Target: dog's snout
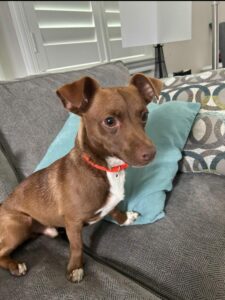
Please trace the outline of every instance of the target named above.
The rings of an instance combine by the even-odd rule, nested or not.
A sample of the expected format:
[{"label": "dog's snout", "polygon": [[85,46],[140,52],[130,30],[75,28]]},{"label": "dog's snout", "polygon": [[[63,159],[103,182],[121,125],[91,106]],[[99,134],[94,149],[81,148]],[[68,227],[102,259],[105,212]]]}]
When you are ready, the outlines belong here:
[{"label": "dog's snout", "polygon": [[152,159],[152,157],[153,159],[155,155],[155,151],[149,151],[151,152],[147,152],[142,154],[142,158],[144,161],[148,161]]},{"label": "dog's snout", "polygon": [[154,159],[154,158],[156,154],[156,148],[153,146],[149,147],[140,147],[138,153],[139,158],[138,156],[139,161],[143,163],[144,164],[148,163],[149,162]]}]

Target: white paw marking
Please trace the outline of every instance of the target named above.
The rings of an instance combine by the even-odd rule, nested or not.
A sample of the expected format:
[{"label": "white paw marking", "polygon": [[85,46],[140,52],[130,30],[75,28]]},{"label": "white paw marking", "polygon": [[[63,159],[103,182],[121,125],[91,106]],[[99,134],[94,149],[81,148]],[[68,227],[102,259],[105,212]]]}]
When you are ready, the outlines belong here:
[{"label": "white paw marking", "polygon": [[58,230],[57,232],[56,228],[52,227],[47,227],[43,230],[43,234],[52,238],[56,238],[54,237],[58,236]]},{"label": "white paw marking", "polygon": [[138,218],[139,214],[139,213],[131,211],[130,212],[126,212],[127,218],[127,220],[121,225],[124,226],[125,226],[133,224],[134,221]]},{"label": "white paw marking", "polygon": [[80,269],[75,269],[71,272],[70,277],[70,278],[72,282],[76,282],[78,283],[83,279],[84,275],[84,271],[81,267]]},{"label": "white paw marking", "polygon": [[18,267],[19,275],[25,275],[27,271],[27,268],[25,263],[21,263],[23,264],[18,264]]}]

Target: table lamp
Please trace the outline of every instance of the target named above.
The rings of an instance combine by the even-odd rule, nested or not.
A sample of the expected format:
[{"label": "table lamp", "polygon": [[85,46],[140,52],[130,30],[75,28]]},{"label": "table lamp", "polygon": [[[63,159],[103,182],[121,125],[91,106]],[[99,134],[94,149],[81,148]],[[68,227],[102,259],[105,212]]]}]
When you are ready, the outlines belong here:
[{"label": "table lamp", "polygon": [[155,77],[159,78],[168,77],[163,51],[163,43],[182,41],[191,39],[192,23],[192,1],[119,1],[121,23],[122,43],[123,47],[128,47],[150,45],[155,45]]}]

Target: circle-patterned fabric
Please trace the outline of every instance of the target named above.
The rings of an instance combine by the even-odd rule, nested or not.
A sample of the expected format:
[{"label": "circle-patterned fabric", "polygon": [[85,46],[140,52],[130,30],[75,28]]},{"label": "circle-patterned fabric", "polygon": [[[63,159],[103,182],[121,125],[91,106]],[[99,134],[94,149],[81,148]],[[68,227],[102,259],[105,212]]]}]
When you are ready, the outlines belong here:
[{"label": "circle-patterned fabric", "polygon": [[164,82],[164,89],[162,90],[160,98],[154,102],[162,103],[177,100],[182,101],[197,102],[201,103],[201,110],[197,116],[186,144],[183,150],[183,157],[179,169],[184,172],[206,172],[215,173],[221,175],[225,175],[225,69],[221,69],[219,70],[210,71],[194,75],[183,76],[167,78]]}]

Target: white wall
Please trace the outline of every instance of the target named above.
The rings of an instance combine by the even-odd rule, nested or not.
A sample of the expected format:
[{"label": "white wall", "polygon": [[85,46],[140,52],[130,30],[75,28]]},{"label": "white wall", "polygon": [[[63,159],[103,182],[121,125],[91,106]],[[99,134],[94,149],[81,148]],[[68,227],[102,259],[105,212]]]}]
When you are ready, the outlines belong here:
[{"label": "white wall", "polygon": [[[211,1],[192,1],[192,40],[174,43],[169,43],[164,45],[164,51],[165,59],[167,66],[168,73],[176,72],[182,69],[192,69],[192,73],[199,72],[204,66],[211,65],[212,59],[212,36],[211,32],[209,28],[209,24],[212,19],[212,12]],[[225,21],[225,2],[220,0],[219,9],[219,22]]]},{"label": "white wall", "polygon": [[26,76],[27,72],[25,65],[20,48],[18,42],[14,27],[12,21],[7,1],[0,1],[0,59],[0,76],[3,77],[2,79],[9,79]]}]

